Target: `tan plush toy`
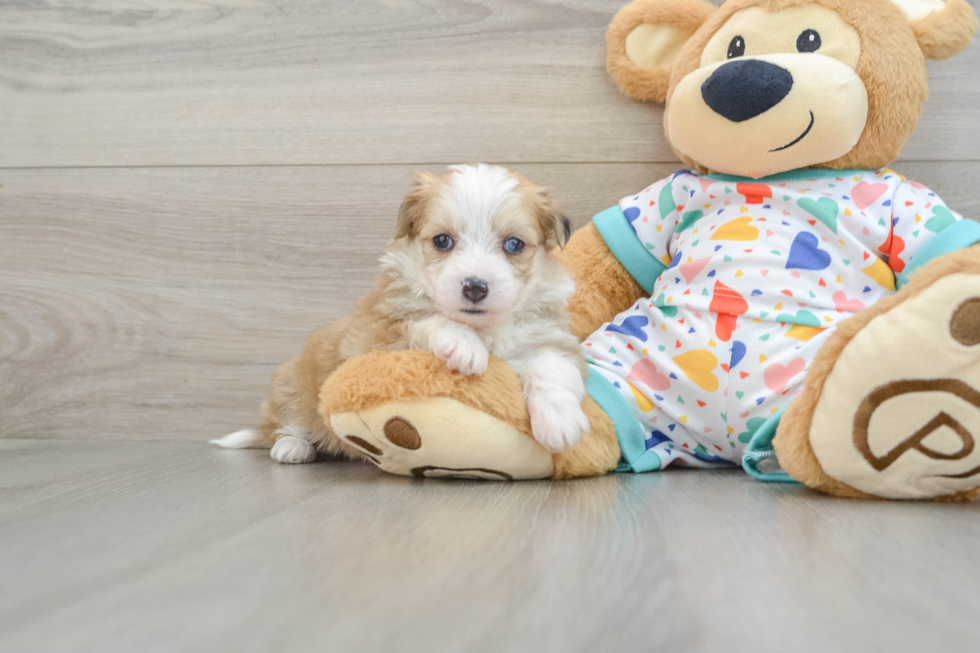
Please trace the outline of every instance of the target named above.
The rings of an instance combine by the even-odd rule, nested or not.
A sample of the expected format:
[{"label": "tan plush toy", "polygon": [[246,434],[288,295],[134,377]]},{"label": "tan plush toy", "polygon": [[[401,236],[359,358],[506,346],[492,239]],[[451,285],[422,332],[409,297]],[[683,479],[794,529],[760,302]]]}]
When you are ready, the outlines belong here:
[{"label": "tan plush toy", "polygon": [[945,58],[963,51],[976,31],[977,19],[965,0],[730,0],[718,8],[699,0],[635,0],[616,15],[607,34],[609,72],[631,98],[666,103],[665,129],[676,154],[690,167],[625,198],[574,234],[560,258],[578,284],[569,308],[591,370],[585,407],[592,429],[574,450],[552,456],[533,442],[516,372],[496,359],[480,379],[451,372],[430,354],[418,352],[377,353],[348,361],[324,384],[320,399],[338,436],[370,447],[369,454],[384,472],[417,476],[468,476],[491,479],[564,478],[681,466],[713,468],[740,465],[761,480],[794,480],[839,496],[905,499],[965,499],[980,496],[980,247],[980,224],[958,215],[930,190],[887,169],[915,127],[927,94],[926,58]]}]

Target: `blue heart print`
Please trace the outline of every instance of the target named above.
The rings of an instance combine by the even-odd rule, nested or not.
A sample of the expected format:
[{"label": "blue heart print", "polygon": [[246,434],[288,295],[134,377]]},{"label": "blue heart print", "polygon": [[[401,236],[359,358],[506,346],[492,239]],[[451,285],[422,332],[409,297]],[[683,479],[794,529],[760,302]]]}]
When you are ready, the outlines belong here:
[{"label": "blue heart print", "polygon": [[731,349],[732,353],[729,365],[729,369],[734,369],[744,357],[747,351],[744,343],[737,341],[733,341]]},{"label": "blue heart print", "polygon": [[806,232],[800,232],[793,241],[785,269],[824,270],[831,264],[831,254],[818,248],[819,240],[814,234]]},{"label": "blue heart print", "polygon": [[619,333],[636,338],[642,342],[646,342],[648,338],[642,327],[648,326],[649,322],[648,317],[638,316],[632,316],[625,319],[621,325],[611,324],[607,325],[605,331]]},{"label": "blue heart print", "polygon": [[659,444],[666,442],[672,442],[671,438],[659,430],[652,430],[650,437],[646,441],[646,449],[650,449]]},{"label": "blue heart print", "polygon": [[624,214],[630,223],[634,222],[640,215],[641,211],[638,207],[630,207],[624,210]]}]

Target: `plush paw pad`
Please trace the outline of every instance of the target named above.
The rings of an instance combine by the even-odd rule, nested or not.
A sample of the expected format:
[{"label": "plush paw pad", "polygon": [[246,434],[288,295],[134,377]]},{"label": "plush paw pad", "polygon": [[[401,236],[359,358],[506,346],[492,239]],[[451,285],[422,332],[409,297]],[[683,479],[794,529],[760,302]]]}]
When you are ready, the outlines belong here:
[{"label": "plush paw pad", "polygon": [[810,427],[810,442],[815,455],[826,475],[870,495],[892,498],[922,499],[953,495],[980,486],[980,339],[980,275],[956,274],[944,277],[919,294],[876,317],[846,345],[827,378]]},{"label": "plush paw pad", "polygon": [[449,398],[439,397],[416,402],[390,402],[356,412],[331,414],[331,427],[342,439],[362,452],[377,466],[388,473],[419,478],[432,477],[473,478],[492,480],[505,480],[549,477],[554,470],[551,456],[526,435],[490,415]]}]

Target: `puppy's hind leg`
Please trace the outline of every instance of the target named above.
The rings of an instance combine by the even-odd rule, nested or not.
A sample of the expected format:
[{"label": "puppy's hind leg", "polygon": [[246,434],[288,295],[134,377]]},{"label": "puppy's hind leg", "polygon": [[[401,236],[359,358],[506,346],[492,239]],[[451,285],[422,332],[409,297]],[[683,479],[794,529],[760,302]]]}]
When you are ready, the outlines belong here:
[{"label": "puppy's hind leg", "polygon": [[291,424],[277,429],[278,436],[270,452],[270,456],[277,462],[291,464],[311,463],[316,459],[316,450],[314,446],[309,440],[311,433],[307,430]]},{"label": "puppy's hind leg", "polygon": [[322,425],[315,411],[315,393],[310,386],[314,383],[306,369],[302,357],[285,362],[275,373],[268,400],[261,407],[263,419],[260,429],[271,443],[270,457],[280,463],[295,464],[314,462],[316,456],[316,448],[310,440],[314,440],[314,430]]}]

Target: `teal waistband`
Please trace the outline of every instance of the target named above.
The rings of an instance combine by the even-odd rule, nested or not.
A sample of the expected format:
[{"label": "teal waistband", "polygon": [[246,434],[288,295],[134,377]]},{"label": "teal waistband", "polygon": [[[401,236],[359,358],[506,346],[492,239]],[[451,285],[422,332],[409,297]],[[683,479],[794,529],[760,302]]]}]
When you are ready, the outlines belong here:
[{"label": "teal waistband", "polygon": [[587,388],[590,396],[610,418],[614,423],[624,463],[617,468],[616,472],[645,472],[657,470],[662,467],[662,461],[655,451],[647,449],[645,434],[631,407],[611,382],[590,367],[589,375],[586,381]]},{"label": "teal waistband", "polygon": [[937,234],[915,254],[904,271],[898,276],[896,285],[899,289],[908,283],[912,274],[929,262],[946,254],[980,243],[980,223],[970,220],[962,220],[949,226]]},{"label": "teal waistband", "polygon": [[776,434],[778,426],[786,408],[781,408],[778,412],[768,419],[756,432],[751,439],[742,460],[743,469],[750,475],[758,480],[766,482],[774,482],[797,483],[788,473],[782,471],[776,472],[763,472],[758,469],[758,465],[763,461],[775,456],[772,442]]},{"label": "teal waistband", "polygon": [[667,267],[643,246],[619,205],[615,205],[594,216],[593,222],[611,252],[629,273],[646,292],[652,294],[655,282]]}]

